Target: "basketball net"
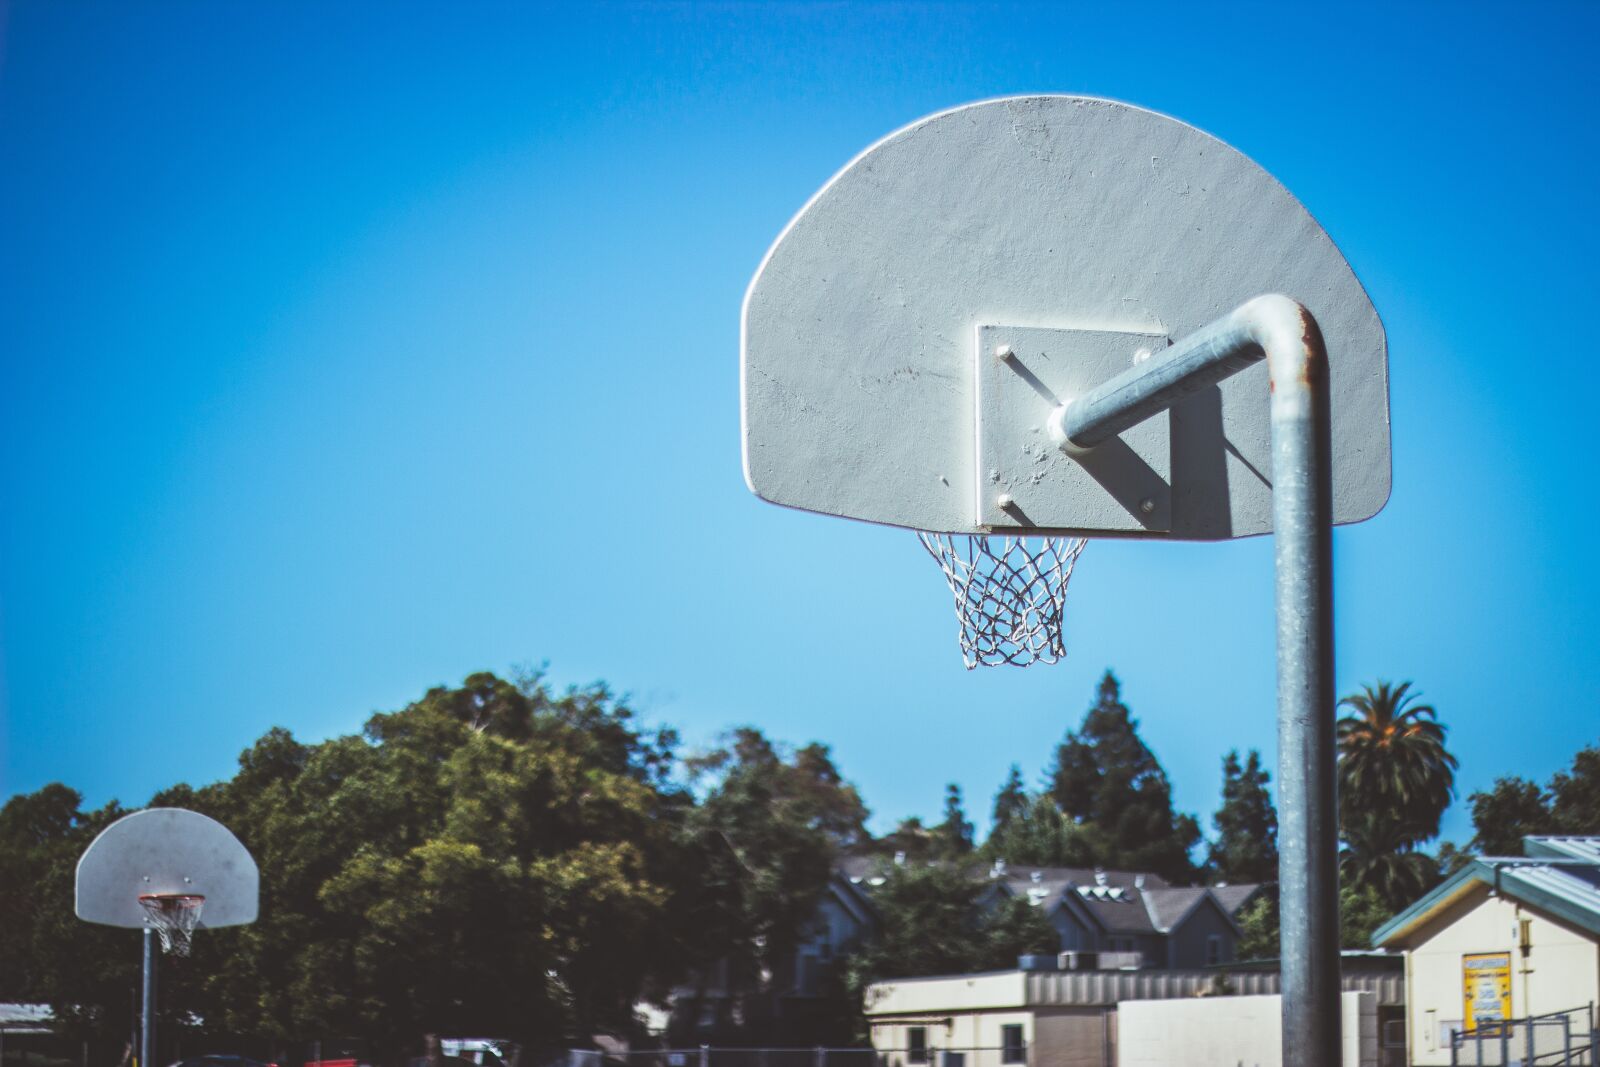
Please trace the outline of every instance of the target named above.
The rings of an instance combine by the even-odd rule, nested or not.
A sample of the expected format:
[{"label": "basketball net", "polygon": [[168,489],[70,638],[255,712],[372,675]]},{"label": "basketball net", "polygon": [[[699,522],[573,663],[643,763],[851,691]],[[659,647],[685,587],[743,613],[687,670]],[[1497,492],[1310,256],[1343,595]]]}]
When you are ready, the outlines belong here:
[{"label": "basketball net", "polygon": [[1008,664],[1020,666],[1056,662],[1066,654],[1062,634],[1064,600],[1073,567],[1086,542],[1083,538],[1047,537],[1030,538],[917,532],[919,540],[939,565],[954,596],[963,659],[967,668]]},{"label": "basketball net", "polygon": [[199,924],[205,898],[197,894],[144,894],[139,897],[139,901],[146,914],[146,921],[159,935],[164,953],[179,956],[189,956],[193,932]]}]

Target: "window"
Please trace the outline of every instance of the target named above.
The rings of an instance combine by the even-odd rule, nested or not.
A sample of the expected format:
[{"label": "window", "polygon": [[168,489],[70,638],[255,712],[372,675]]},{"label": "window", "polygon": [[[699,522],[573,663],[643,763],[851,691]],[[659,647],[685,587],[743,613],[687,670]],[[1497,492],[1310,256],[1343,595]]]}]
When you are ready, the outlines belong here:
[{"label": "window", "polygon": [[964,1067],[965,1061],[965,1053],[961,1052],[945,1051],[942,1055],[942,1059],[943,1067]]},{"label": "window", "polygon": [[1212,934],[1207,939],[1205,953],[1205,965],[1210,966],[1223,963],[1223,954],[1222,939],[1220,935]]},{"label": "window", "polygon": [[1001,1027],[1002,1042],[1002,1053],[1001,1060],[1003,1064],[1021,1064],[1026,1062],[1026,1056],[1022,1024],[1006,1024]]},{"label": "window", "polygon": [[925,1027],[909,1027],[907,1031],[908,1062],[914,1064],[928,1064],[928,1053]]}]

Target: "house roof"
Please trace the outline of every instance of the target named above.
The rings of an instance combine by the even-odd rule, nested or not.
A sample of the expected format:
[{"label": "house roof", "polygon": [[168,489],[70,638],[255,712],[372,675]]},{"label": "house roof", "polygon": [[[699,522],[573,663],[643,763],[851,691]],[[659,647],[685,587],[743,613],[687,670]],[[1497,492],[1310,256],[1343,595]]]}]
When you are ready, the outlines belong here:
[{"label": "house roof", "polygon": [[[1013,866],[1000,862],[989,867],[973,866],[973,879],[986,879],[994,891],[1053,911],[1064,906],[1083,913],[1107,933],[1122,935],[1167,934],[1183,923],[1208,895],[1231,922],[1240,906],[1260,888],[1253,884],[1218,887],[1172,887],[1163,877],[1151,872],[1080,867]],[[842,857],[836,868],[842,879],[867,896],[882,880],[887,861],[880,856],[859,854]]]},{"label": "house roof", "polygon": [[1205,897],[1208,891],[1202,887],[1190,888],[1147,889],[1143,894],[1144,902],[1154,928],[1164,933],[1169,932],[1183,921]]},{"label": "house roof", "polygon": [[1529,837],[1524,839],[1529,857],[1472,857],[1460,871],[1387,922],[1374,933],[1372,943],[1380,948],[1403,940],[1443,913],[1448,907],[1486,886],[1600,937],[1600,837]]},{"label": "house roof", "polygon": [[1246,883],[1242,884],[1231,884],[1215,885],[1210,888],[1213,895],[1230,916],[1237,917],[1239,912],[1262,888],[1259,883]]},{"label": "house roof", "polygon": [[1571,858],[1600,864],[1600,836],[1544,835],[1530,835],[1523,838],[1525,854],[1530,857]]}]

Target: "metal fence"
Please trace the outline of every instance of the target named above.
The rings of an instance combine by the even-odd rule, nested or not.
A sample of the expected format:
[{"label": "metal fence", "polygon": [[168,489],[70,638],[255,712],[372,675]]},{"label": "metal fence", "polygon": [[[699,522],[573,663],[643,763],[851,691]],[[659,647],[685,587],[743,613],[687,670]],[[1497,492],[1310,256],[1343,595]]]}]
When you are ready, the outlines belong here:
[{"label": "metal fence", "polygon": [[1565,1065],[1569,1067],[1597,1067],[1600,1037],[1595,1030],[1594,1004],[1582,1008],[1496,1023],[1483,1023],[1471,1031],[1454,1031],[1450,1040],[1451,1064],[1463,1067],[1543,1067],[1547,1065]]},{"label": "metal fence", "polygon": [[866,1047],[739,1048],[709,1046],[617,1052],[574,1050],[540,1067],[1026,1067],[1031,1062],[1027,1045],[1000,1047],[937,1047],[931,1044],[925,1047],[881,1049]]}]

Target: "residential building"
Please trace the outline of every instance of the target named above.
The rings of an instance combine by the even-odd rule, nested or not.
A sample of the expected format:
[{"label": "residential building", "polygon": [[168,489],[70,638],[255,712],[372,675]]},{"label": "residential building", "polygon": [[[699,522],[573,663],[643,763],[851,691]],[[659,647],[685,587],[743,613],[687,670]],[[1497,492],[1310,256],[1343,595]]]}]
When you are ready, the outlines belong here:
[{"label": "residential building", "polygon": [[[1070,966],[1079,969],[1196,969],[1235,962],[1240,931],[1236,916],[1261,888],[1256,885],[1174,887],[1154,873],[1090,868],[1014,867],[999,863],[972,866],[971,877],[984,884],[979,906],[990,907],[1009,897],[1042,909],[1059,936],[1058,952],[1071,954]],[[775,962],[770,973],[747,973],[726,959],[672,992],[670,1032],[680,1040],[698,1042],[727,1032],[757,1028],[769,1033],[802,1032],[829,991],[824,987],[833,963],[875,936],[878,924],[871,898],[895,866],[910,862],[903,852],[889,858],[871,853],[842,857],[820,900],[815,917],[802,932],[794,950]]]},{"label": "residential building", "polygon": [[1119,967],[1196,968],[1233,962],[1240,933],[1236,915],[1259,892],[1259,885],[1174,887],[1154,873],[1084,868],[1012,867],[999,860],[986,872],[990,885],[985,901],[1017,897],[1043,909],[1060,937],[1059,951],[1095,955],[1089,966],[1099,965],[1107,954],[1114,954]]},{"label": "residential building", "polygon": [[[1280,993],[1280,977],[1276,969],[1257,966],[1243,971],[1224,968],[1175,970],[1009,971],[884,981],[869,986],[864,1005],[879,1062],[885,1067],[1109,1067],[1118,1063],[1120,1003],[1201,997],[1270,996]],[[1367,996],[1365,1032],[1376,1055],[1380,1013],[1401,1007],[1404,983],[1397,960],[1359,953],[1344,960],[1343,990]]]},{"label": "residential building", "polygon": [[[1419,1066],[1451,1064],[1451,1034],[1495,1027],[1500,1020],[1572,1012],[1569,1024],[1556,1020],[1536,1028],[1539,1043],[1554,1042],[1556,1032],[1595,1026],[1591,1006],[1600,1001],[1600,837],[1525,836],[1525,857],[1474,857],[1450,878],[1376,930],[1373,944],[1405,953],[1408,1061]],[[1520,1047],[1530,1040],[1525,1026],[1515,1040]]]}]

